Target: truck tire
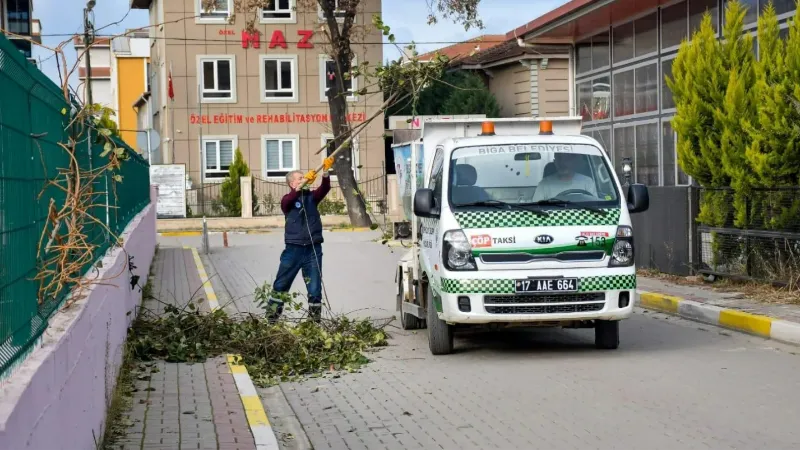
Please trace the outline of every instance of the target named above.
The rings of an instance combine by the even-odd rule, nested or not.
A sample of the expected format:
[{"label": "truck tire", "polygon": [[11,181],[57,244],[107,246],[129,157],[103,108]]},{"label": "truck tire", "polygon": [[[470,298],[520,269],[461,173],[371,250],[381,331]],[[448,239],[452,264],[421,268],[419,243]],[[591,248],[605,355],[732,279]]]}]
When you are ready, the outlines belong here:
[{"label": "truck tire", "polygon": [[397,302],[399,310],[401,324],[402,330],[415,330],[421,328],[421,320],[414,315],[402,312],[402,305],[405,295],[405,285],[401,270],[399,277],[398,286],[398,295]]},{"label": "truck tire", "polygon": [[597,320],[595,326],[595,344],[596,348],[610,350],[617,349],[619,345],[619,321],[609,321]]},{"label": "truck tire", "polygon": [[425,288],[426,296],[427,322],[429,346],[430,350],[433,355],[444,355],[452,353],[453,349],[453,327],[440,319],[437,315],[436,310],[433,304],[433,294],[430,285],[426,284]]}]

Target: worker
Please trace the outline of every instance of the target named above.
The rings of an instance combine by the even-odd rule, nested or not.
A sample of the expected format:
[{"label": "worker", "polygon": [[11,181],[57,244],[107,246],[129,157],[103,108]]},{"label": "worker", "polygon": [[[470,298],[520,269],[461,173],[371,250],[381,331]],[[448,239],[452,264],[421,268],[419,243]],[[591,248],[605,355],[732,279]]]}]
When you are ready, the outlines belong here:
[{"label": "worker", "polygon": [[314,182],[318,174],[313,169],[304,175],[301,171],[292,171],[285,176],[291,191],[281,199],[281,208],[285,216],[285,248],[281,254],[279,268],[273,286],[272,294],[269,301],[269,320],[274,323],[282,314],[286,296],[298,272],[302,271],[308,293],[309,315],[314,321],[320,321],[322,310],[322,282],[321,277],[322,255],[322,226],[318,205],[330,191],[330,183],[329,172],[334,162],[331,156],[323,161],[322,184],[316,189],[308,189]]}]

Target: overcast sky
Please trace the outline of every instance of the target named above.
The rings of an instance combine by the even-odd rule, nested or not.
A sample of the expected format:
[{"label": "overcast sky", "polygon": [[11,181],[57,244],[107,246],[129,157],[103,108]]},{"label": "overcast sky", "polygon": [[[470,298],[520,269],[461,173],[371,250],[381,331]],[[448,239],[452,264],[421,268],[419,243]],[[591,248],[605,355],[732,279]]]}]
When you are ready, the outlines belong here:
[{"label": "overcast sky", "polygon": [[[482,30],[471,30],[465,34],[462,26],[444,21],[435,26],[427,26],[427,0],[383,0],[383,19],[392,28],[398,42],[416,41],[420,52],[432,50],[446,45],[425,42],[460,41],[483,34],[496,34],[505,33],[563,4],[567,0],[481,0],[480,15],[486,28]],[[55,46],[73,34],[82,31],[83,0],[34,0],[34,17],[42,21],[44,45]],[[128,28],[135,28],[148,25],[148,12],[141,10],[128,11],[130,0],[96,0],[94,21],[97,29],[122,20],[120,24],[103,29],[102,34],[112,34],[121,32]],[[35,49],[34,56],[43,61],[42,70],[54,80],[58,80],[58,72],[50,51]],[[396,58],[399,54],[394,47],[387,45],[384,49],[385,58]],[[78,56],[71,44],[65,52],[69,62],[73,64]],[[402,21],[394,18],[403,17]]]}]

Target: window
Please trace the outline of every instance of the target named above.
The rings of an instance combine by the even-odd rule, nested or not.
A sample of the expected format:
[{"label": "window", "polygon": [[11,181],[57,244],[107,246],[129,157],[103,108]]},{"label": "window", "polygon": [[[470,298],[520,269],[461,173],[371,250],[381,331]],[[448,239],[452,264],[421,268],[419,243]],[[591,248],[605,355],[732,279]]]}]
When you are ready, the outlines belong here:
[{"label": "window", "polygon": [[298,147],[299,137],[295,135],[293,136],[263,136],[262,143],[264,173],[266,177],[284,177],[290,172],[298,169]]},{"label": "window", "polygon": [[[758,0],[738,0],[743,7],[745,8],[746,12],[743,23],[745,26],[757,23],[758,15]],[[727,9],[728,3],[730,3],[730,0],[723,0],[723,20],[726,18],[724,13]],[[765,5],[767,4],[766,0],[761,2]]]},{"label": "window", "polygon": [[657,64],[653,63],[645,66],[634,69],[635,75],[635,112],[638,114],[652,112],[658,110],[658,94],[659,80],[657,68]]},{"label": "window", "polygon": [[689,5],[689,24],[692,36],[700,27],[704,15],[707,11],[711,15],[711,19],[714,31],[718,31],[718,13],[717,0],[690,0]]},{"label": "window", "polygon": [[440,209],[442,202],[443,167],[443,147],[438,147],[434,156],[429,183],[429,189],[433,189],[434,199],[434,210],[437,214]]},{"label": "window", "polygon": [[661,36],[661,48],[666,49],[679,46],[682,41],[687,38],[688,26],[687,4],[685,1],[662,9],[661,21],[662,25]]},{"label": "window", "polygon": [[584,121],[602,120],[610,118],[611,96],[610,80],[608,76],[602,76],[589,81],[582,82],[578,84],[578,97],[580,113]]},{"label": "window", "polygon": [[[9,32],[20,35],[27,36],[31,34],[31,5],[29,0],[7,0],[6,2],[7,28]],[[25,55],[29,57],[31,55]]]},{"label": "window", "polygon": [[674,186],[676,183],[676,149],[675,134],[671,126],[671,122],[665,119],[662,123],[662,156],[663,178],[663,186]]},{"label": "window", "polygon": [[630,59],[634,58],[634,25],[632,21],[614,28],[613,33],[613,59],[614,63],[618,63]]},{"label": "window", "polygon": [[625,183],[622,170],[622,162],[624,158],[629,158],[634,162],[635,146],[635,132],[634,127],[630,126],[618,127],[614,129],[614,140],[613,144],[614,148],[613,153],[613,168],[622,182]]},{"label": "window", "polygon": [[[358,137],[354,137],[352,144],[351,166],[357,181],[359,178],[358,162],[359,156]],[[322,144],[326,147],[326,151],[322,155],[323,160],[336,150],[334,143],[334,137],[330,134],[325,134],[321,136]],[[340,153],[336,155],[341,155],[341,151]]]},{"label": "window", "polygon": [[609,31],[604,31],[576,45],[577,59],[577,73],[583,73],[610,66],[609,41]]},{"label": "window", "polygon": [[635,179],[637,183],[653,186],[659,186],[659,174],[658,151],[659,142],[658,123],[651,123],[635,126],[636,140]]},{"label": "window", "polygon": [[662,110],[666,110],[675,108],[675,105],[672,93],[667,84],[667,77],[672,77],[672,67],[674,59],[667,59],[662,61],[661,65],[662,69],[661,87],[662,91]]},{"label": "window", "polygon": [[[220,22],[225,21],[230,17],[232,4],[233,0],[213,0],[209,2],[205,0],[196,0],[199,19],[201,21],[209,21]],[[210,5],[211,7],[206,7]]]},{"label": "window", "polygon": [[659,85],[657,67],[657,63],[653,62],[620,72],[614,74],[614,117],[622,117],[634,114],[641,114],[654,112],[658,111],[658,89]]},{"label": "window", "polygon": [[613,79],[614,85],[614,117],[620,117],[630,115],[635,113],[634,104],[634,70],[627,71],[615,74]]},{"label": "window", "polygon": [[[335,6],[334,15],[338,21],[343,21],[345,15],[345,11],[340,8],[340,0],[335,0]],[[325,21],[325,17],[321,6],[318,4],[318,16],[320,21]]]},{"label": "window", "polygon": [[146,80],[146,92],[151,92],[151,66],[150,61],[146,62],[146,70],[145,74]]},{"label": "window", "polygon": [[269,0],[266,7],[262,9],[261,21],[264,23],[282,23],[294,21],[295,15],[294,0]]},{"label": "window", "polygon": [[[779,15],[795,12],[796,4],[795,0],[772,0],[776,14]],[[762,0],[762,11],[764,7],[765,8],[768,2]],[[751,2],[755,2],[755,0],[750,0]]]},{"label": "window", "polygon": [[220,181],[228,176],[229,172],[229,168],[234,158],[234,150],[237,145],[237,136],[207,136],[202,139],[203,144],[202,146],[204,166],[204,179],[211,180]]},{"label": "window", "polygon": [[[336,82],[335,73],[335,61],[329,58],[325,55],[320,55],[320,99],[323,103],[328,101],[328,93],[329,89],[333,88]],[[347,77],[343,80],[344,88],[348,93],[347,98],[348,101],[355,101],[356,99],[355,91],[357,90],[357,79],[353,79],[352,77]],[[357,64],[355,58],[350,66]]]},{"label": "window", "polygon": [[658,50],[658,14],[655,12],[651,14],[634,21],[635,33],[634,45],[635,47],[635,56],[638,57],[654,53]]},{"label": "window", "polygon": [[201,75],[202,100],[206,103],[235,103],[235,77],[233,72],[235,64],[235,60],[233,56],[200,56],[200,68],[199,72]]},{"label": "window", "polygon": [[271,56],[261,55],[261,83],[262,87],[261,102],[297,102],[299,99],[297,85],[297,55],[275,56]]}]

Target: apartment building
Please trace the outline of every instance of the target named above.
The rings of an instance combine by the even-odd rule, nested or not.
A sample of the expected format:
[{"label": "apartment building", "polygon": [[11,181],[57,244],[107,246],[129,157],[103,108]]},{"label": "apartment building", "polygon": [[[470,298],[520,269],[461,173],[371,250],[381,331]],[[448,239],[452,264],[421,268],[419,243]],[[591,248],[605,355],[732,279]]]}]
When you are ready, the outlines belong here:
[{"label": "apartment building", "polygon": [[[111,108],[115,113],[115,121],[119,128],[122,139],[133,148],[137,148],[137,119],[138,111],[134,109],[134,105],[144,92],[149,91],[148,70],[150,51],[149,31],[129,30],[125,35],[112,38],[97,38],[86,53],[83,36],[74,36],[73,41],[79,60],[79,80],[82,86],[78,91],[82,101],[85,101],[85,83],[91,79],[92,102]],[[91,65],[91,74],[87,73],[86,58],[87,52]],[[145,149],[138,149],[141,153]]]},{"label": "apartment building", "polygon": [[[162,146],[165,163],[185,164],[192,184],[213,183],[226,178],[236,148],[240,149],[254,176],[279,182],[290,170],[316,168],[330,149],[317,154],[332,138],[326,89],[333,84],[332,62],[326,55],[321,13],[317,8],[305,10],[293,0],[275,0],[269,10],[234,12],[234,0],[216,0],[214,9],[204,10],[202,0],[132,0],[131,7],[150,10],[151,36],[151,64],[154,75],[149,103],[153,106],[154,127],[164,139]],[[357,179],[365,180],[383,170],[384,158],[383,118],[382,114],[355,140],[353,164]],[[377,64],[383,60],[382,35],[371,26],[373,15],[381,12],[380,0],[362,0],[356,22],[367,34],[360,39],[367,44],[353,46],[356,64],[367,61]],[[377,112],[383,101],[382,94],[355,95],[364,80],[356,78],[351,81],[353,95],[349,97],[349,120],[354,124],[362,122]],[[248,20],[255,23],[255,33],[246,32]]]},{"label": "apartment building", "polygon": [[7,36],[14,44],[32,63],[36,64],[36,60],[33,57],[33,45],[29,39],[37,43],[41,43],[41,22],[37,19],[33,19],[33,4],[32,0],[0,0],[0,28],[9,32]]}]

